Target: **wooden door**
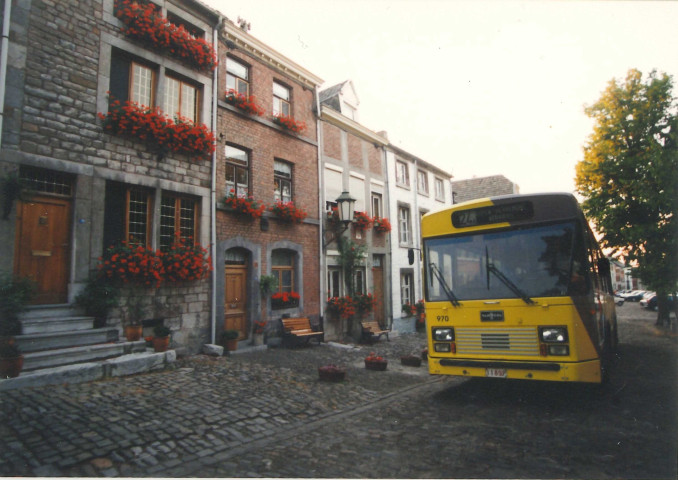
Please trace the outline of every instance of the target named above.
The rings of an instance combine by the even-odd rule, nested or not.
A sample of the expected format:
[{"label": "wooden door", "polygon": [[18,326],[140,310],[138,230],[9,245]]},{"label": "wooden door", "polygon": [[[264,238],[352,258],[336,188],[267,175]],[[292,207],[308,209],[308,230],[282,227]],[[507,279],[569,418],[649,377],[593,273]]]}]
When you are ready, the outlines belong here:
[{"label": "wooden door", "polygon": [[373,292],[375,300],[374,313],[374,319],[379,322],[383,326],[387,325],[384,316],[384,285],[382,260],[383,256],[375,256],[375,259],[372,270],[373,282]]},{"label": "wooden door", "polygon": [[67,303],[69,275],[69,266],[71,210],[70,199],[36,196],[29,202],[18,202],[17,209],[15,275],[22,277],[27,277],[34,281],[37,287],[32,304],[50,304]]},{"label": "wooden door", "polygon": [[242,265],[227,265],[225,271],[225,282],[224,329],[234,329],[240,332],[240,340],[247,338],[247,324],[246,320],[247,314],[247,297],[246,293],[247,279],[247,267]]}]

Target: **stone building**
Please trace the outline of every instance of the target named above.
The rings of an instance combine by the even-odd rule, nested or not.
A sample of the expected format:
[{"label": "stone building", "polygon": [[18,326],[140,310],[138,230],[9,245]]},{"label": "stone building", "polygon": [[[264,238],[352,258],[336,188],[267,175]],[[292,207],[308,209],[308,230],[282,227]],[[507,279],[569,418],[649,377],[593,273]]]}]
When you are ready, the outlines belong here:
[{"label": "stone building", "polygon": [[460,203],[471,200],[501,195],[516,194],[520,193],[518,185],[512,182],[503,175],[496,175],[483,177],[452,181],[452,189],[453,203]]},{"label": "stone building", "polygon": [[[219,42],[218,121],[216,192],[216,245],[215,252],[217,329],[239,329],[241,342],[250,339],[256,321],[267,321],[268,344],[274,340],[281,316],[308,316],[313,323],[319,323],[322,295],[319,283],[320,223],[317,123],[315,113],[318,87],[322,80],[247,33],[244,29],[225,19]],[[284,219],[270,209],[277,204],[302,211],[306,216],[298,221]],[[275,290],[265,292],[260,289],[260,280],[275,277]],[[252,215],[242,212],[243,201],[259,212]]]},{"label": "stone building", "polygon": [[[0,159],[0,173],[5,187],[17,178],[32,191],[31,197],[8,204],[9,212],[0,229],[0,270],[32,278],[37,284],[36,304],[71,306],[109,246],[124,244],[149,252],[166,251],[179,237],[188,244],[210,245],[211,187],[215,163],[210,141],[214,127],[212,113],[216,28],[221,16],[198,1],[164,2],[146,16],[157,20],[150,29],[172,31],[168,37],[179,46],[160,46],[137,25],[145,7],[111,0],[67,0],[56,2],[5,2],[4,16],[9,16],[10,32],[3,32],[3,49],[8,54],[7,73],[0,81],[4,106]],[[120,330],[122,317],[133,303],[140,306],[147,330],[158,323],[170,327],[174,346],[194,351],[208,338],[211,327],[210,306],[210,277],[195,281],[165,281],[159,286],[123,287],[122,309],[113,311],[106,327]],[[50,329],[46,322],[37,328]]]},{"label": "stone building", "polygon": [[[411,306],[423,299],[423,286],[421,257],[420,253],[421,241],[420,220],[423,215],[450,206],[452,197],[450,184],[451,174],[393,145],[389,145],[386,150],[386,160],[388,172],[389,196],[389,208],[393,222],[391,256],[391,266],[389,274],[393,287],[391,308],[394,330],[404,332],[414,331],[415,326],[415,317],[405,305]],[[408,250],[414,249],[414,264],[410,264]]]},{"label": "stone building", "polygon": [[[390,234],[374,228],[373,219],[381,220],[389,217],[384,147],[388,144],[387,139],[364,127],[358,121],[358,100],[352,81],[346,81],[320,92],[320,125],[322,176],[321,195],[324,208],[325,224],[323,239],[323,274],[320,279],[327,299],[359,294],[373,296],[374,308],[366,315],[385,325],[390,314],[390,283],[388,274],[389,264]],[[351,321],[326,310],[324,326],[326,339],[340,339],[346,334],[358,339],[360,330],[356,317]],[[337,198],[345,191],[354,199],[354,221],[347,230],[343,231],[334,218]],[[344,260],[354,248],[364,249],[364,256],[348,266]],[[358,217],[366,221],[361,228]]]}]

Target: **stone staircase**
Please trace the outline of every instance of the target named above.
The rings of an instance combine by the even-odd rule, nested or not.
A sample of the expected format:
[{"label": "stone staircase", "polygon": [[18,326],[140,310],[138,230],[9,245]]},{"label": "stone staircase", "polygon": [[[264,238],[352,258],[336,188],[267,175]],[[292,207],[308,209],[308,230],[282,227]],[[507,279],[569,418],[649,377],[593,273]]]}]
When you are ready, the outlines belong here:
[{"label": "stone staircase", "polygon": [[163,367],[177,359],[174,351],[156,353],[146,347],[144,340],[129,342],[119,339],[119,330],[114,327],[94,328],[94,318],[83,315],[78,309],[70,305],[33,306],[22,315],[23,334],[16,337],[17,344],[24,356],[24,366],[21,374],[18,378],[0,380],[0,391],[28,386],[36,386],[59,383],[76,383],[111,376],[129,375]]}]

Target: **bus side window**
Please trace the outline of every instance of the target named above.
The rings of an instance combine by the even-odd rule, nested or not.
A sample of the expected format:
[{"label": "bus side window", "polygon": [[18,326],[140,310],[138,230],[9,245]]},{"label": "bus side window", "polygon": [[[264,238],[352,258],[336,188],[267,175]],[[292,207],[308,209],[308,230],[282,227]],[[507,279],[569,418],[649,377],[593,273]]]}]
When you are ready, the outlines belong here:
[{"label": "bus side window", "polygon": [[586,295],[590,290],[591,281],[587,258],[587,248],[581,235],[578,234],[574,236],[575,242],[573,246],[573,261],[568,295]]}]

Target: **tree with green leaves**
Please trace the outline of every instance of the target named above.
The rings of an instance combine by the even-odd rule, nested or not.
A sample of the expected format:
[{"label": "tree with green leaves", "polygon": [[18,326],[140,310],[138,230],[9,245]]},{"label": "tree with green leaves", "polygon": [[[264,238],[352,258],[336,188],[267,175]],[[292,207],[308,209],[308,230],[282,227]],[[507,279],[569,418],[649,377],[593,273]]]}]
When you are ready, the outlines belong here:
[{"label": "tree with green leaves", "polygon": [[672,94],[673,81],[671,76],[653,71],[644,80],[641,71],[631,69],[623,81],[612,79],[596,104],[585,107],[585,113],[595,121],[593,131],[584,149],[584,158],[576,166],[576,189],[584,198],[582,206],[585,212],[593,221],[598,232],[603,235],[602,246],[614,250],[618,256],[636,267],[635,271],[646,285],[658,293],[658,325],[670,325],[668,294],[676,291],[678,283],[678,167],[678,130],[677,103]]}]

